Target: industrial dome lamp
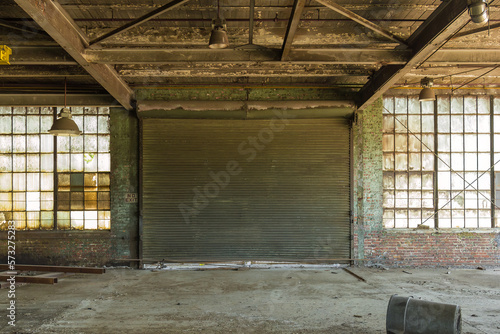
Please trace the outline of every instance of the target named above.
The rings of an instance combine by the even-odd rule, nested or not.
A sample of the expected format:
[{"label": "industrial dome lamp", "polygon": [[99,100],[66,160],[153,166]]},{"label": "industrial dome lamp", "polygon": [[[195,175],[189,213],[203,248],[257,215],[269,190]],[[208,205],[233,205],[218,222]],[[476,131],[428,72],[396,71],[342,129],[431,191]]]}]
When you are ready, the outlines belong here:
[{"label": "industrial dome lamp", "polygon": [[57,118],[54,122],[51,128],[48,132],[55,136],[76,136],[81,135],[82,132],[79,129],[76,123],[71,118],[71,114],[69,108],[66,107],[66,79],[65,79],[64,102],[64,108],[62,108]]},{"label": "industrial dome lamp", "polygon": [[220,49],[229,47],[229,42],[226,30],[226,24],[225,20],[220,18],[220,11],[219,0],[217,2],[217,19],[212,21],[212,30],[209,42],[209,48],[216,49]]},{"label": "industrial dome lamp", "polygon": [[420,102],[427,101],[435,101],[436,97],[434,92],[431,88],[433,85],[433,80],[427,77],[426,77],[421,80],[421,85],[423,89],[420,92],[419,96],[419,100]]},{"label": "industrial dome lamp", "polygon": [[487,1],[488,0],[469,0],[468,8],[469,14],[471,17],[472,22],[477,23],[483,23],[488,21],[489,19],[489,7]]}]

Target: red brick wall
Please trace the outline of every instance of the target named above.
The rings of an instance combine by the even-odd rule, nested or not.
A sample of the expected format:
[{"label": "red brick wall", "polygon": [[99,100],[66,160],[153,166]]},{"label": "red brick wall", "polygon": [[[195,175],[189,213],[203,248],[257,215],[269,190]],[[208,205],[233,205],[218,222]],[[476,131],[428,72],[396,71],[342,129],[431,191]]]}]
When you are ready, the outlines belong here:
[{"label": "red brick wall", "polygon": [[[488,266],[500,266],[500,232],[479,232],[449,231],[443,232],[427,231],[423,232],[417,231],[410,231],[386,230],[368,233],[364,236],[364,253],[367,264],[374,264],[378,263],[390,266],[463,266],[467,267]],[[355,245],[357,242],[357,235],[355,235]]]}]

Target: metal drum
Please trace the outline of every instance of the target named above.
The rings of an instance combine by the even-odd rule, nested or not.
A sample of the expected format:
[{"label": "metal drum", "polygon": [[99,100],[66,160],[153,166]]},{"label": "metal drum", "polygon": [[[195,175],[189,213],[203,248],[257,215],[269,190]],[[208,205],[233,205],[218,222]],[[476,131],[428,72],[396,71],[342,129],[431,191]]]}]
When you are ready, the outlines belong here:
[{"label": "metal drum", "polygon": [[460,306],[451,304],[446,304],[426,301],[412,298],[413,297],[404,297],[393,295],[389,301],[386,320],[386,329],[388,334],[461,334],[461,311]]}]

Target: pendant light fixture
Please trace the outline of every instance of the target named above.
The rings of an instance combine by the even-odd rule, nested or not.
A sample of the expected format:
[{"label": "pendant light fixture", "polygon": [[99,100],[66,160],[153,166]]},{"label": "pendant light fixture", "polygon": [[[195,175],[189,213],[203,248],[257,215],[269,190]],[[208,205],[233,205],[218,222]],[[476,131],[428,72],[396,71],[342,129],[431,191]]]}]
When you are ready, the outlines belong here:
[{"label": "pendant light fixture", "polygon": [[434,92],[431,88],[433,85],[433,80],[427,77],[426,77],[421,80],[421,85],[423,89],[421,91],[419,95],[419,100],[420,102],[427,101],[435,101],[436,97]]},{"label": "pendant light fixture", "polygon": [[220,11],[219,0],[217,2],[217,19],[212,21],[212,30],[209,42],[209,48],[217,49],[228,48],[229,44],[228,38],[226,30],[227,28],[225,20],[220,18]]},{"label": "pendant light fixture", "polygon": [[489,7],[487,1],[488,0],[469,0],[468,11],[469,9],[469,14],[471,17],[472,22],[477,23],[483,23],[488,21],[489,19]]},{"label": "pendant light fixture", "polygon": [[66,77],[65,79],[64,102],[64,106],[58,115],[59,118],[55,120],[51,128],[48,132],[55,136],[77,136],[82,134],[77,125],[71,118],[71,114],[69,108],[66,107]]}]

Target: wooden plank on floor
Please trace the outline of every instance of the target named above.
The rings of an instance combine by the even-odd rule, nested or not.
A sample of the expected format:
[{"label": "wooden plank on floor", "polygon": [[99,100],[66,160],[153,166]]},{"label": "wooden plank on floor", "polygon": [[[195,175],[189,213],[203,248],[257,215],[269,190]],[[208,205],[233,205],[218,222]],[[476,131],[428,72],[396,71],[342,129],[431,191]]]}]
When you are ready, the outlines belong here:
[{"label": "wooden plank on floor", "polygon": [[[15,282],[18,283],[26,283],[47,284],[53,284],[57,283],[58,279],[54,277],[47,277],[27,276],[15,276]],[[9,275],[0,275],[0,281],[6,281],[6,280],[11,278],[11,276]]]},{"label": "wooden plank on floor", "polygon": [[[63,272],[80,273],[97,274],[105,274],[105,268],[82,267],[60,266],[36,265],[29,265],[15,264],[15,270],[28,271],[40,271]],[[8,270],[8,264],[0,264],[0,270]]]}]

